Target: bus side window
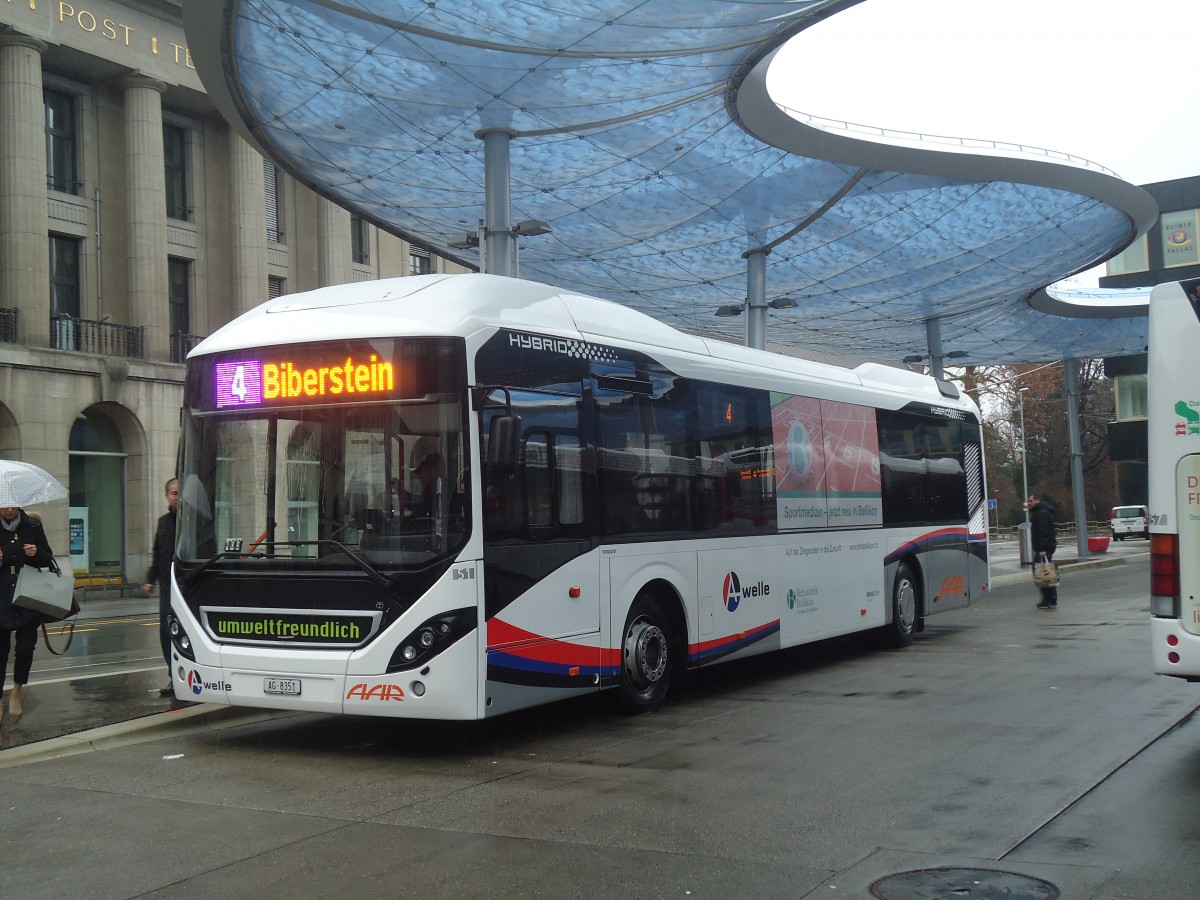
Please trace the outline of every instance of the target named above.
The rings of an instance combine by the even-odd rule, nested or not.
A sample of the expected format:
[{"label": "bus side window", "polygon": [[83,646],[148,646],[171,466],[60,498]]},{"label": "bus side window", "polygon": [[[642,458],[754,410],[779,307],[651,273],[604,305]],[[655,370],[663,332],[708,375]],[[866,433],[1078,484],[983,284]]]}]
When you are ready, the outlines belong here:
[{"label": "bus side window", "polygon": [[484,502],[484,513],[485,527],[492,537],[508,537],[519,530],[521,525],[521,508],[518,475],[494,477],[489,480],[485,489]]},{"label": "bus side window", "polygon": [[[516,471],[511,474],[484,469],[484,524],[488,539],[540,541],[579,537],[584,524],[582,455],[578,435],[578,398],[513,391],[511,403],[521,427]],[[485,414],[485,435],[489,419]]]},{"label": "bus side window", "polygon": [[577,436],[560,434],[554,436],[553,449],[553,457],[557,482],[557,496],[558,518],[560,525],[582,525],[584,521],[583,486],[583,456]]},{"label": "bus side window", "polygon": [[906,412],[880,410],[877,414],[879,438],[882,500],[884,525],[922,524],[927,521],[926,483],[927,465],[924,431],[921,418]]},{"label": "bus side window", "polygon": [[525,524],[532,528],[547,527],[555,524],[553,497],[553,476],[551,465],[549,435],[544,432],[533,432],[526,435],[523,448],[521,474],[524,491]]},{"label": "bus side window", "polygon": [[965,520],[967,513],[966,475],[963,465],[963,449],[960,422],[948,420],[943,422],[932,422],[925,425],[929,459],[926,497],[929,509],[928,514],[931,522],[949,522]]},{"label": "bus side window", "polygon": [[634,478],[644,473],[643,450],[645,442],[642,411],[642,398],[637,395],[629,394],[624,396],[607,396],[598,399],[597,471],[600,502],[599,506],[600,532],[606,535],[620,535],[638,531],[641,515]]},{"label": "bus side window", "polygon": [[697,391],[695,430],[698,438],[696,468],[693,484],[696,493],[694,526],[698,531],[745,530],[764,530],[774,527],[776,520],[773,443],[769,398],[766,392],[745,388],[709,386],[709,390]]}]

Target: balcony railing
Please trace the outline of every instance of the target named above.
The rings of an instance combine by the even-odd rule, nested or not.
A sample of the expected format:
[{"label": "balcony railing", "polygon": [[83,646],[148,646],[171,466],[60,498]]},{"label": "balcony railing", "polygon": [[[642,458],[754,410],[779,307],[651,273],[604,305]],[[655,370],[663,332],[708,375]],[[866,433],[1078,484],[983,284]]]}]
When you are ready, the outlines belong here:
[{"label": "balcony railing", "polygon": [[19,309],[13,308],[0,308],[0,342],[16,343],[20,342],[19,317]]},{"label": "balcony railing", "polygon": [[188,353],[206,337],[177,332],[170,335],[170,345],[171,361],[177,363],[183,363]]},{"label": "balcony railing", "polygon": [[49,174],[47,177],[47,189],[62,193],[77,195],[81,193],[83,185],[82,182],[59,175]]},{"label": "balcony railing", "polygon": [[67,316],[56,316],[51,318],[51,344],[54,349],[71,350],[110,356],[144,359],[144,343],[145,327],[74,318]]}]

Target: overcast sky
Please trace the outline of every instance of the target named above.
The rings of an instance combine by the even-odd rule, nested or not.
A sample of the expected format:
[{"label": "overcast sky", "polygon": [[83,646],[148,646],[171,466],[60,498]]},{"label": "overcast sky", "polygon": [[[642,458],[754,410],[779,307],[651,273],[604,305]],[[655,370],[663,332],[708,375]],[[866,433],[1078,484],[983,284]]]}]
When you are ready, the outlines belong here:
[{"label": "overcast sky", "polygon": [[1200,103],[1196,92],[1200,62],[1200,3],[1195,0],[969,0],[866,0],[799,34],[778,56],[768,82],[772,93],[798,111],[839,120],[899,130],[1030,144],[1091,159],[1137,185],[1200,174]]}]

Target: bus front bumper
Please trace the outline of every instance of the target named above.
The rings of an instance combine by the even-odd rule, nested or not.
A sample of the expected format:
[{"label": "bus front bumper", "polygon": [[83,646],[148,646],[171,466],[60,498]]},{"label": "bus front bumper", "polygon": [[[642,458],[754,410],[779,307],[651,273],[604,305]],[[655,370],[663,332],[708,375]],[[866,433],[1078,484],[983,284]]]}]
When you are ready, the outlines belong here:
[{"label": "bus front bumper", "polygon": [[305,712],[363,715],[421,719],[468,720],[480,718],[478,702],[476,642],[465,640],[457,642],[420,670],[377,674],[359,674],[334,671],[305,671],[303,666],[286,666],[293,671],[272,670],[269,652],[257,660],[243,659],[232,665],[218,666],[200,664],[173,654],[173,684],[177,697],[198,702]]}]

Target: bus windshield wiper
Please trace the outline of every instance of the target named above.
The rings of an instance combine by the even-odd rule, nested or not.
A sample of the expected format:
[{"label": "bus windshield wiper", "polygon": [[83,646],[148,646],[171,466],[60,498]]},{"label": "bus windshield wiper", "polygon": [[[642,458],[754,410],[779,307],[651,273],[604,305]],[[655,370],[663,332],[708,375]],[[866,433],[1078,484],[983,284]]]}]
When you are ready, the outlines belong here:
[{"label": "bus windshield wiper", "polygon": [[[330,545],[334,546],[355,564],[376,586],[393,593],[397,587],[394,580],[385,575],[360,554],[357,550],[342,542],[330,539],[311,541],[275,541],[270,543],[269,547],[296,547]],[[216,554],[205,560],[196,568],[186,572],[188,585],[193,585],[198,578],[222,559],[271,559],[279,557],[277,553],[258,551],[251,552],[225,551]]]},{"label": "bus windshield wiper", "polygon": [[378,586],[387,591],[392,592],[396,591],[396,585],[392,578],[385,575],[356,550],[339,541],[331,539],[323,541],[301,542],[286,542],[292,544],[331,544],[335,546],[349,558]]},{"label": "bus windshield wiper", "polygon": [[191,587],[199,577],[223,558],[264,558],[267,554],[257,552],[253,553],[231,552],[227,551],[218,553],[201,562],[195,569],[184,570],[187,582]]}]

